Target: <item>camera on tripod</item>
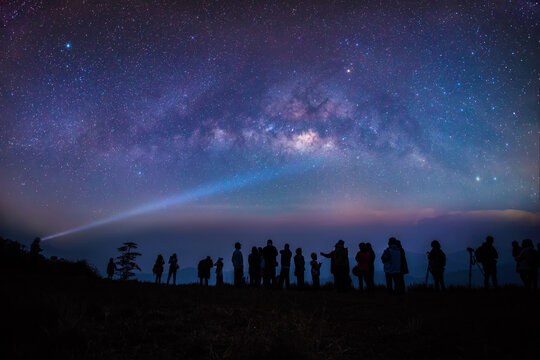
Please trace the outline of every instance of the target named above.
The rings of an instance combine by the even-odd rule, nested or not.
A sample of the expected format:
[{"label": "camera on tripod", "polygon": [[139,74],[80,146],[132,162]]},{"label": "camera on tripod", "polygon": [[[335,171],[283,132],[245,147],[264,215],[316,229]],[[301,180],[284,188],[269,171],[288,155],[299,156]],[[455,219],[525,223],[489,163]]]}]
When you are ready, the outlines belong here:
[{"label": "camera on tripod", "polygon": [[471,288],[472,282],[472,269],[473,265],[476,265],[480,271],[481,274],[484,275],[484,271],[480,265],[476,255],[476,251],[472,248],[468,247],[467,250],[469,253],[469,288]]}]

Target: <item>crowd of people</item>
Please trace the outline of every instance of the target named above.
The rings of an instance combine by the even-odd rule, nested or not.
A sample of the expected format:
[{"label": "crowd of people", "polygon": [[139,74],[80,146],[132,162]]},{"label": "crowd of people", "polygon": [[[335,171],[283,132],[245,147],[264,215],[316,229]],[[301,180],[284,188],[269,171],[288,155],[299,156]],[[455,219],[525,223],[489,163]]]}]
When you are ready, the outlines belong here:
[{"label": "crowd of people", "polygon": [[[274,246],[272,240],[268,240],[265,248],[253,246],[247,260],[248,270],[248,283],[245,277],[242,247],[239,241],[235,243],[231,260],[234,270],[234,285],[238,287],[249,285],[255,287],[263,286],[269,288],[290,288],[290,270],[293,263],[297,289],[302,289],[305,284],[304,274],[306,262],[301,248],[296,248],[294,257],[289,244],[285,244],[283,249],[279,250]],[[374,272],[376,255],[370,243],[359,243],[359,249],[354,258],[356,262],[351,270],[348,250],[343,240],[339,240],[329,253],[320,252],[320,256],[330,259],[330,272],[334,279],[334,286],[339,291],[346,291],[352,287],[352,275],[358,278],[358,288],[360,292],[373,290],[374,286]],[[406,255],[401,242],[392,236],[388,241],[388,246],[383,252],[380,258],[383,264],[387,290],[393,294],[403,294],[405,290],[404,276],[409,273]],[[531,239],[524,239],[520,245],[516,240],[512,244],[512,254],[516,262],[516,269],[527,289],[537,289],[538,269],[540,262],[540,243],[536,250]],[[488,288],[490,282],[497,289],[497,266],[498,254],[493,244],[494,240],[492,236],[488,236],[483,244],[476,250],[471,249],[471,267],[475,262],[480,266],[484,277],[484,286]],[[435,291],[445,291],[444,273],[446,265],[446,256],[439,241],[433,240],[431,244],[431,250],[427,253],[428,269],[426,276],[432,274]],[[211,274],[211,270],[215,265],[216,285],[223,285],[223,261],[221,257],[214,263],[209,255],[198,263],[198,276],[201,285],[207,285]],[[310,268],[312,287],[317,290],[320,286],[321,263],[316,253],[310,253]],[[160,285],[165,266],[163,255],[159,254],[152,269],[156,283]],[[173,254],[168,261],[169,267],[167,283],[176,284],[176,273],[179,267],[177,255]],[[107,271],[110,280],[115,272],[114,263],[111,258]],[[280,273],[275,271],[280,265]]]}]

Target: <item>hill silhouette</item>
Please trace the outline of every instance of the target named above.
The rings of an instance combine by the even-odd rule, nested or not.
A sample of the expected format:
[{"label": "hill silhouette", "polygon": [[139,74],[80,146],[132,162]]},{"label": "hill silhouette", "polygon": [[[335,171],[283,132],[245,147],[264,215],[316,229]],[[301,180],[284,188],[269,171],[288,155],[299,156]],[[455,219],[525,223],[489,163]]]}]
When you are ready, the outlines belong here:
[{"label": "hill silhouette", "polygon": [[25,246],[16,241],[0,238],[0,270],[5,275],[11,275],[15,276],[26,275],[36,275],[43,276],[50,275],[62,277],[76,277],[90,279],[96,279],[100,278],[98,271],[85,260],[76,261],[72,261],[61,258],[60,259],[54,256],[47,258],[39,254],[32,254],[25,250]]}]

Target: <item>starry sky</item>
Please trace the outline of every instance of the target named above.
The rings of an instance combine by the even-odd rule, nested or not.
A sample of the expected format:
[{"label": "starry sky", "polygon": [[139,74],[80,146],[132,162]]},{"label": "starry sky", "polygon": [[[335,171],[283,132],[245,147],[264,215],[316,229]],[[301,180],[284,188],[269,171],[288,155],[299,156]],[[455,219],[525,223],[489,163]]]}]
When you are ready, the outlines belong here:
[{"label": "starry sky", "polygon": [[[249,174],[271,173],[296,166],[300,169],[247,186],[240,186],[131,219],[131,226],[174,226],[184,223],[201,229],[215,223],[263,225],[268,229],[286,224],[298,233],[319,226],[335,227],[377,223],[412,224],[427,218],[453,215],[526,219],[538,225],[539,201],[538,49],[539,45],[538,3],[529,1],[289,1],[186,1],[176,4],[165,1],[5,1],[0,6],[0,173],[2,228],[7,233],[25,232],[46,236],[105,218],[154,201]],[[71,240],[88,234],[71,234]]]}]

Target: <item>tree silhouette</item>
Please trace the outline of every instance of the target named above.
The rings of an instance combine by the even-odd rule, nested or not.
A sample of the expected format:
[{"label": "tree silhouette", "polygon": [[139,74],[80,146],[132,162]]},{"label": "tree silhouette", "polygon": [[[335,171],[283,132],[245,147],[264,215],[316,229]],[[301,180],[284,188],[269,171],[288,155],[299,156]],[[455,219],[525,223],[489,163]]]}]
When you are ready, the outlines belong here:
[{"label": "tree silhouette", "polygon": [[116,259],[117,271],[119,274],[121,280],[127,280],[135,275],[134,270],[136,269],[141,271],[140,267],[136,264],[135,259],[142,254],[131,250],[137,249],[137,244],[133,242],[125,242],[122,246],[117,249],[122,253]]}]

